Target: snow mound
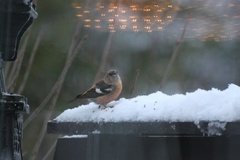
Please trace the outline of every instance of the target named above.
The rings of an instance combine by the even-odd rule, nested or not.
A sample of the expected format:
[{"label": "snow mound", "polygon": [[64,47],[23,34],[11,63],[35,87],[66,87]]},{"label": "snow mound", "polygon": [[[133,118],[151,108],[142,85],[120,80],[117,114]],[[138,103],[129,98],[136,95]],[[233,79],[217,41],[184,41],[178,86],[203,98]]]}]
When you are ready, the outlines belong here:
[{"label": "snow mound", "polygon": [[120,100],[109,103],[108,106],[114,106],[111,108],[99,109],[99,105],[94,103],[90,103],[86,105],[82,105],[78,107],[71,109],[67,109],[54,120],[61,122],[130,122],[135,121],[146,122],[166,121],[173,122],[188,122],[211,121],[219,121],[228,122],[240,120],[240,87],[234,84],[230,84],[227,89],[222,91],[214,88],[208,91],[199,89],[194,92],[190,93],[183,94],[167,95],[159,91],[148,95],[144,95],[129,99],[121,98]]}]

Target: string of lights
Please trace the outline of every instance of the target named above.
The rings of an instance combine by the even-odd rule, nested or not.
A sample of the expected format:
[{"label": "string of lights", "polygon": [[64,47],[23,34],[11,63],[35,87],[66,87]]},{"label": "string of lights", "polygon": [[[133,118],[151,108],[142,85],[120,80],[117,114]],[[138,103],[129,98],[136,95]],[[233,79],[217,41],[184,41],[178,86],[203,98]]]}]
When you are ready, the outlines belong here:
[{"label": "string of lights", "polygon": [[174,5],[173,1],[163,0],[149,0],[138,2],[140,1],[128,0],[100,0],[95,3],[95,5],[87,5],[83,6],[79,4],[73,4],[74,8],[78,11],[77,12],[76,16],[80,18],[84,24],[84,27],[89,28],[93,28],[101,30],[109,30],[110,32],[114,32],[118,30],[128,30],[136,32],[142,31],[145,32],[151,32],[157,30],[162,30],[167,24],[171,23],[176,12],[178,7]]},{"label": "string of lights", "polygon": [[216,2],[215,0],[197,0],[191,1],[183,0],[179,1],[173,0],[86,0],[74,3],[72,4],[76,11],[76,17],[79,18],[85,28],[91,28],[103,31],[115,32],[120,30],[124,31],[141,32],[166,31],[167,28],[170,37],[179,36],[179,34],[183,29],[184,20],[188,20],[187,32],[186,33],[185,38],[197,38],[202,40],[206,40],[210,39],[216,41],[234,39],[240,36],[240,3],[234,0],[224,0]]}]

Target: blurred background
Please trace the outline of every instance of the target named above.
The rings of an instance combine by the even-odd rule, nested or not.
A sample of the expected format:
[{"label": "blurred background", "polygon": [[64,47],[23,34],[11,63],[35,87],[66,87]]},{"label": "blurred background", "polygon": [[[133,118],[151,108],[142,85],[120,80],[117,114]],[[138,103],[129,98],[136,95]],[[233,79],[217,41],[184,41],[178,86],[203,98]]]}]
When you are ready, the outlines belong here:
[{"label": "blurred background", "polygon": [[52,159],[57,136],[46,134],[46,123],[66,109],[75,107],[87,102],[83,101],[67,104],[66,102],[87,89],[97,80],[101,78],[108,69],[118,69],[123,81],[123,91],[120,97],[129,98],[158,91],[171,95],[173,94],[191,92],[199,88],[208,90],[212,88],[225,89],[231,82],[239,86],[240,80],[240,4],[240,0],[222,0],[218,1],[210,0],[90,0],[54,0],[48,1],[47,0],[36,1],[38,17],[22,39],[17,62],[7,62],[5,66],[6,82],[8,91],[25,95],[31,108],[31,113],[25,116],[23,144],[24,159]]}]

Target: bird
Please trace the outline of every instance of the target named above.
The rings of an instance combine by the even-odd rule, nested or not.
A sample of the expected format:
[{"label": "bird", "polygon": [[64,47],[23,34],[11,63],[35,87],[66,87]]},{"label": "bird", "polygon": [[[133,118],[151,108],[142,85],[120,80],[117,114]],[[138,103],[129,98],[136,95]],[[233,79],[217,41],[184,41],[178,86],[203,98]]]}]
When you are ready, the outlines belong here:
[{"label": "bird", "polygon": [[67,102],[69,103],[79,99],[91,99],[95,102],[101,106],[98,107],[104,106],[104,107],[110,102],[118,98],[122,90],[122,82],[120,76],[116,70],[109,70],[106,74],[103,79],[99,81],[94,84],[87,90],[81,94],[80,94],[75,97],[76,98]]}]

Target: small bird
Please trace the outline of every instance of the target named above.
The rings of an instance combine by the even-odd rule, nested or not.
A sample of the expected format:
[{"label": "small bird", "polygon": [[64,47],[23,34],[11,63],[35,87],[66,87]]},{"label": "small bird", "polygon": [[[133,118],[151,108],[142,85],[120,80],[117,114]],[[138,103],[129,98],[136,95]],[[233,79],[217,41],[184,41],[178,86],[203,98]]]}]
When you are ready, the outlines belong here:
[{"label": "small bird", "polygon": [[76,96],[75,99],[72,100],[67,103],[74,101],[78,99],[94,99],[95,102],[101,106],[104,106],[110,102],[116,99],[120,94],[122,90],[122,82],[120,77],[117,71],[115,70],[112,70],[108,71],[102,80],[96,83],[90,88],[88,90],[81,94]]}]

